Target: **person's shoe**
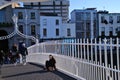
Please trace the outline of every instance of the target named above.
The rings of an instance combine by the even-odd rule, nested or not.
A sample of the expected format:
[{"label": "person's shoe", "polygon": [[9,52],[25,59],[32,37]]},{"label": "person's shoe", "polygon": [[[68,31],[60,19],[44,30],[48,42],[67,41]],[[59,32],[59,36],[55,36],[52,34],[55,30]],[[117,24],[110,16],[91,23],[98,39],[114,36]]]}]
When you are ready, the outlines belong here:
[{"label": "person's shoe", "polygon": [[14,66],[18,65],[16,64],[18,63],[14,63]]},{"label": "person's shoe", "polygon": [[57,71],[56,67],[54,70]]},{"label": "person's shoe", "polygon": [[43,69],[44,70],[46,70],[45,66]]},{"label": "person's shoe", "polygon": [[26,63],[22,64],[25,65],[26,65]]}]

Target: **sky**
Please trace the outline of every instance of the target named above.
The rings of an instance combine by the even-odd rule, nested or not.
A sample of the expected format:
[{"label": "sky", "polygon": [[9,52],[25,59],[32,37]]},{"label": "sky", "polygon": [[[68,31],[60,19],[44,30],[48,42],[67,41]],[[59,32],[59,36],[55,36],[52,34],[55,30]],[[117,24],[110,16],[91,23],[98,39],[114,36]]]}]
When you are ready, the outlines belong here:
[{"label": "sky", "polygon": [[117,12],[115,13],[120,13],[120,0],[70,0],[70,8],[69,6],[70,9],[69,10],[70,12],[75,9],[79,9],[88,8],[97,8],[97,10],[108,10],[110,12],[114,12],[112,13]]}]

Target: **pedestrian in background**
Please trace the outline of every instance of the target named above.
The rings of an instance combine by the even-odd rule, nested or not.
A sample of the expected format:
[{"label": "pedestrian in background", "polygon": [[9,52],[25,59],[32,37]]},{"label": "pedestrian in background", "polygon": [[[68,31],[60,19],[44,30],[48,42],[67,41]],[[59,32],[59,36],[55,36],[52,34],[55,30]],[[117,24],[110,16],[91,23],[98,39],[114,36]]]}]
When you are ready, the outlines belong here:
[{"label": "pedestrian in background", "polygon": [[23,45],[19,46],[19,53],[20,53],[22,57],[22,61],[23,65],[26,65],[26,55],[28,55],[28,53],[27,49],[25,45],[25,43],[23,43],[21,44]]},{"label": "pedestrian in background", "polygon": [[13,45],[11,51],[12,49],[12,61],[14,64],[15,66],[17,63],[17,57],[16,56],[18,52],[18,48],[16,44]]},{"label": "pedestrian in background", "polygon": [[0,52],[0,65],[3,65],[4,61],[4,53],[2,49]]}]

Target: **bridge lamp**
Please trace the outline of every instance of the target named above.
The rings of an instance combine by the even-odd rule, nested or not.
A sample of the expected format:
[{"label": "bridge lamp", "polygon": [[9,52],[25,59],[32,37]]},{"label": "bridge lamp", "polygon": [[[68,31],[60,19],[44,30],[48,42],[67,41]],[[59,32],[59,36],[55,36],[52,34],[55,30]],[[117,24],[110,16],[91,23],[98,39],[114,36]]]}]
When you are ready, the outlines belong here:
[{"label": "bridge lamp", "polygon": [[12,18],[14,23],[17,23],[18,19],[16,15],[14,13],[14,16]]},{"label": "bridge lamp", "polygon": [[18,18],[14,13],[14,16],[12,18],[15,25],[15,30],[17,30],[18,26],[17,27]]}]

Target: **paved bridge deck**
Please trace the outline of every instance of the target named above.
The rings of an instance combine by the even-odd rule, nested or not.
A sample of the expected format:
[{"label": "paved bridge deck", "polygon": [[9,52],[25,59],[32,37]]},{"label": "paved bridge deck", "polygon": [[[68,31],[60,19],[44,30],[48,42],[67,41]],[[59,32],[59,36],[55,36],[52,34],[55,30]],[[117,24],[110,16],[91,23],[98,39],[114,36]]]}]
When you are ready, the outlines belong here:
[{"label": "paved bridge deck", "polygon": [[19,65],[14,66],[13,64],[7,65],[3,65],[1,68],[1,76],[0,80],[77,80],[73,78],[62,73],[58,71],[52,71],[50,72],[43,70],[43,67],[39,65],[31,63],[27,63],[27,65],[17,64]]}]

